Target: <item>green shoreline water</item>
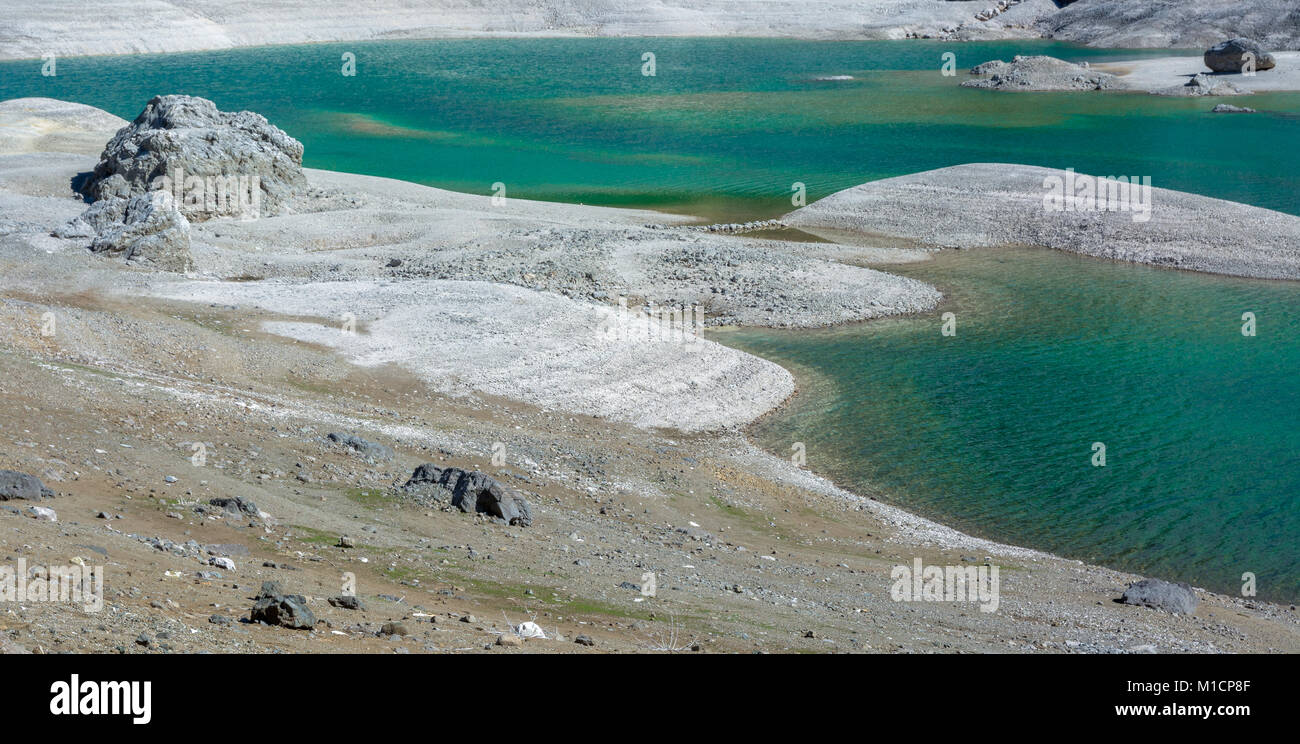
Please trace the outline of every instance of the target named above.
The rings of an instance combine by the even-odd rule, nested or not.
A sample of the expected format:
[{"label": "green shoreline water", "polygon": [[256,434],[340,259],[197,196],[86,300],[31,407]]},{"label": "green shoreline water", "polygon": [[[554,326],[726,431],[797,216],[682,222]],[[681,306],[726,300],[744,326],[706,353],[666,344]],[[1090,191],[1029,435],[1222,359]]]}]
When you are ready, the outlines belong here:
[{"label": "green shoreline water", "polygon": [[[755,440],[778,456],[788,456],[793,441],[805,444],[808,467],[851,491],[872,495],[976,535],[1238,595],[1244,571],[1256,574],[1260,598],[1294,602],[1299,596],[1300,483],[1300,392],[1292,382],[1300,363],[1300,288],[1294,283],[1233,279],[1094,259],[1035,248],[943,253],[932,262],[887,267],[943,288],[946,302],[934,312],[813,331],[728,330],[712,338],[796,369],[802,390],[787,406],[750,427]],[[1241,313],[1250,309],[1258,318],[1256,337],[1241,335]],[[945,337],[939,332],[944,311],[957,314],[957,336]],[[1106,466],[1092,465],[1094,441],[1107,444]]]},{"label": "green shoreline water", "polygon": [[[484,195],[502,181],[510,196],[679,211],[717,222],[776,216],[789,210],[791,184],[805,183],[809,201],[865,181],[968,162],[1017,162],[1102,174],[1151,175],[1153,184],[1300,214],[1300,104],[1298,93],[1256,94],[1248,102],[1263,113],[1231,117],[1208,113],[1216,100],[1162,98],[1139,93],[1002,93],[959,88],[960,71],[986,59],[1044,53],[1081,62],[1168,55],[1171,50],[1099,50],[1046,42],[810,42],[756,39],[628,39],[408,41],[269,47],[185,54],[59,59],[58,77],[41,77],[39,60],[0,63],[0,98],[43,96],[89,103],[129,119],[156,93],[187,93],[211,98],[225,110],[256,110],[303,142],[309,167],[384,176]],[[1242,570],[1258,574],[1261,597],[1300,599],[1300,487],[1294,379],[1299,368],[1297,284],[1227,279],[1104,262],[1042,250],[945,254],[934,262],[891,268],[940,285],[959,318],[959,336],[940,346],[937,313],[819,331],[744,331],[724,335],[729,342],[815,375],[790,408],[764,420],[754,434],[780,455],[795,437],[807,444],[810,465],[850,489],[873,493],[976,534],[1236,593]],[[1247,308],[1259,314],[1260,335],[1242,345],[1239,316]],[[1106,469],[1089,467],[1090,443],[1101,439],[1110,447]],[[940,75],[941,54],[956,52],[959,76]],[[340,54],[357,54],[357,77],[340,76]],[[640,75],[644,51],[657,54],[657,76]]]}]

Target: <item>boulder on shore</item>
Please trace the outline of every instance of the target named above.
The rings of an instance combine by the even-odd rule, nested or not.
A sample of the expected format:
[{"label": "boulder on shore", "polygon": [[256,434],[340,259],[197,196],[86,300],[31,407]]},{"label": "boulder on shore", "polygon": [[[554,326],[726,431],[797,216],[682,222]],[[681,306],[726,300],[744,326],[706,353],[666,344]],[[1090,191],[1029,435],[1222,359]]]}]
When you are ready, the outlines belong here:
[{"label": "boulder on shore", "polygon": [[451,505],[467,513],[484,513],[501,519],[510,524],[525,527],[530,526],[532,522],[530,506],[522,496],[480,471],[468,471],[453,467],[443,468],[431,463],[427,463],[418,467],[403,488],[408,492],[437,490],[451,495]]},{"label": "boulder on shore", "polygon": [[1123,604],[1137,605],[1165,610],[1169,612],[1190,615],[1196,610],[1198,599],[1193,588],[1188,583],[1177,583],[1147,578],[1131,584],[1119,600]]},{"label": "boulder on shore", "polygon": [[132,123],[118,131],[106,146],[91,176],[80,187],[81,192],[93,200],[116,196],[135,196],[169,185],[179,211],[192,223],[222,216],[247,217],[269,216],[285,212],[293,195],[307,184],[302,168],[303,145],[258,114],[246,111],[234,113],[220,111],[211,100],[185,95],[155,96]]},{"label": "boulder on shore", "polygon": [[123,256],[128,261],[145,263],[160,270],[187,272],[195,269],[191,253],[190,223],[222,217],[248,219],[287,212],[290,198],[307,184],[302,168],[302,144],[252,112],[220,112],[212,101],[191,96],[171,95],[154,97],[135,120],[119,130],[106,145],[95,168],[77,187],[93,203],[81,216],[52,232],[57,238],[89,239],[92,252]]},{"label": "boulder on shore", "polygon": [[1204,63],[1210,70],[1220,73],[1245,73],[1252,62],[1255,70],[1266,70],[1274,68],[1276,64],[1275,58],[1254,41],[1243,38],[1235,38],[1220,43],[1208,49],[1203,55]]}]

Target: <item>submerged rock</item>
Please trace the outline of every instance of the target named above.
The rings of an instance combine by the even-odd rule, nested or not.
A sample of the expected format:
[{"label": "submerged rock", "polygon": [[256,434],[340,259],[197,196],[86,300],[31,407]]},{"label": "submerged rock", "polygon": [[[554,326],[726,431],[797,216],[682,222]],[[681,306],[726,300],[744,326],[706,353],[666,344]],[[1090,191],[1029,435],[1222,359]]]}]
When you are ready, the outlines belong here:
[{"label": "submerged rock", "polygon": [[1224,103],[1216,105],[1212,110],[1212,113],[1257,113],[1255,109],[1247,107],[1240,107]]},{"label": "submerged rock", "polygon": [[437,498],[439,491],[450,496],[450,503],[466,513],[484,513],[501,519],[512,525],[527,527],[532,523],[531,509],[523,497],[480,471],[468,471],[454,467],[442,468],[429,462],[416,468],[412,476],[403,487],[407,492],[422,492]]},{"label": "submerged rock", "polygon": [[1235,38],[1220,43],[1207,50],[1203,56],[1205,65],[1214,72],[1225,73],[1242,73],[1246,71],[1249,63],[1253,61],[1254,70],[1266,70],[1274,68],[1276,64],[1275,58],[1254,41],[1243,38]]},{"label": "submerged rock", "polygon": [[1185,583],[1176,583],[1147,578],[1131,584],[1120,599],[1120,603],[1163,609],[1170,612],[1184,614],[1192,614],[1197,607],[1198,599],[1192,587]]},{"label": "submerged rock", "polygon": [[25,473],[9,470],[0,470],[0,501],[13,500],[40,500],[53,497],[55,492],[48,488],[36,477]]}]

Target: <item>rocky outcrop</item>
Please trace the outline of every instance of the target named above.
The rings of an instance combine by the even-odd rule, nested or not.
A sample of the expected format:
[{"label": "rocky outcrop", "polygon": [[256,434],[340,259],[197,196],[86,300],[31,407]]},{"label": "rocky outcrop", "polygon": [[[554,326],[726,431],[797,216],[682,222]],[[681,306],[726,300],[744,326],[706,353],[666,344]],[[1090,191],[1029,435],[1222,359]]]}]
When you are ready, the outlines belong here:
[{"label": "rocky outcrop", "polygon": [[79,190],[93,200],[116,196],[132,196],[159,189],[172,192],[177,209],[190,221],[202,221],[216,217],[251,217],[276,215],[288,211],[288,201],[307,184],[302,169],[302,144],[254,112],[221,112],[211,100],[191,96],[170,95],[154,97],[132,123],[120,130],[106,146],[95,169]]},{"label": "rocky outcrop", "polygon": [[988,61],[971,69],[970,74],[984,77],[979,80],[970,80],[962,83],[962,87],[1028,91],[1110,90],[1127,88],[1115,75],[1091,69],[1087,66],[1073,63],[1043,55],[1031,56],[1016,55],[1010,63],[999,60]]},{"label": "rocky outcrop", "polygon": [[532,525],[532,517],[529,505],[523,497],[480,471],[468,471],[453,467],[443,468],[428,462],[418,467],[403,488],[409,493],[420,493],[438,498],[440,494],[449,496],[451,505],[467,513],[483,513],[503,520],[509,524],[526,527]]},{"label": "rocky outcrop", "polygon": [[36,477],[25,473],[9,470],[0,470],[0,501],[13,500],[40,500],[53,497],[55,492],[48,488]]},{"label": "rocky outcrop", "polygon": [[301,167],[302,145],[254,112],[222,113],[210,100],[188,96],[157,96],[132,123],[120,129],[106,145],[93,172],[78,187],[93,203],[80,217],[54,231],[55,237],[88,240],[92,252],[123,256],[127,261],[147,264],[161,270],[187,272],[195,268],[190,249],[190,222],[222,217],[247,219],[286,212],[290,198],[307,183]]},{"label": "rocky outcrop", "polygon": [[89,217],[83,215],[82,220],[93,225],[98,224],[90,246],[92,252],[110,255],[121,255],[125,260],[145,263],[162,270],[180,272],[193,271],[194,264],[190,250],[190,226],[188,221],[174,206],[166,194],[140,194],[126,199],[114,196],[92,204]]},{"label": "rocky outcrop", "polygon": [[1257,71],[1271,69],[1276,66],[1276,59],[1255,42],[1244,38],[1235,38],[1217,44],[1206,51],[1203,58],[1206,66],[1212,71],[1220,73],[1241,73],[1248,72],[1251,66]]},{"label": "rocky outcrop", "polygon": [[1119,601],[1124,604],[1137,605],[1165,610],[1169,612],[1190,615],[1196,610],[1198,599],[1192,587],[1185,583],[1174,583],[1157,579],[1147,578],[1134,583],[1125,591]]}]

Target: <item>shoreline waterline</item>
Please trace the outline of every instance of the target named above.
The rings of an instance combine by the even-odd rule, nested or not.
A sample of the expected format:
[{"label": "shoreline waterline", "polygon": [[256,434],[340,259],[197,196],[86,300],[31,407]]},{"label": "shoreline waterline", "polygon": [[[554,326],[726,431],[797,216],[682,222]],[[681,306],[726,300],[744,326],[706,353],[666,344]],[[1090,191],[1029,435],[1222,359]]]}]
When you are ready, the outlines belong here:
[{"label": "shoreline waterline", "polygon": [[[1088,356],[1072,342],[1039,335],[1020,317],[992,317],[1002,308],[1028,303],[1024,313],[1034,314],[1043,290],[1032,290],[1021,300],[1000,285],[980,290],[981,268],[968,275],[910,263],[893,270],[937,285],[944,293],[944,304],[921,317],[897,316],[828,329],[738,329],[714,338],[781,365],[794,375],[798,393],[745,428],[746,436],[775,457],[789,441],[805,441],[809,467],[851,493],[875,494],[886,502],[971,535],[1123,571],[1186,581],[1228,593],[1238,574],[1250,570],[1273,580],[1259,595],[1280,604],[1299,599],[1285,544],[1298,525],[1260,521],[1256,514],[1287,513],[1285,477],[1288,434],[1274,426],[1253,435],[1255,459],[1243,461],[1231,442],[1249,435],[1239,426],[1261,405],[1285,411],[1293,398],[1273,399],[1272,388],[1254,395],[1239,414],[1214,403],[1206,410],[1209,433],[1190,430],[1187,415],[1164,419],[1157,408],[1147,413],[1152,393],[1117,390],[1093,401],[1070,392],[1055,406],[1052,389],[1071,385]],[[1049,267],[1078,266],[1095,274],[1112,274],[1135,289],[1153,281],[1180,300],[1204,291],[1231,299],[1239,295],[1289,302],[1291,284],[1185,272],[1150,272],[1148,267],[1037,248],[969,250],[943,257],[948,263],[993,266],[999,253],[1005,267],[1038,253]],[[1116,350],[1103,368],[1125,380],[1171,364],[1161,356],[1149,364],[1132,355],[1124,326],[1102,314],[1098,320]],[[1193,391],[1206,384],[1232,386],[1236,376],[1217,373],[1224,341],[1214,340],[1204,361],[1193,361],[1173,372]],[[955,312],[960,331],[978,349],[948,352],[924,339],[939,339],[940,315]],[[1162,459],[1183,451],[1179,465],[1203,479],[1157,478],[1140,464],[1144,457]],[[1234,529],[1213,536],[1167,513],[1170,508],[1193,510]],[[1087,444],[1103,438],[1115,449],[1106,475],[1087,465]],[[1030,395],[1019,414],[1002,413],[982,422],[961,412],[1005,405],[1017,395]],[[1268,491],[1266,483],[1282,491],[1224,502],[1208,497],[1218,489]],[[1139,520],[1130,536],[1121,522],[1083,516],[1101,508]],[[1284,339],[1274,338],[1258,363],[1271,368],[1285,351]],[[1024,363],[1003,357],[1023,345],[1002,336],[1030,333]],[[1024,389],[995,382],[1009,363],[1025,381]],[[1258,306],[1277,334],[1288,334],[1272,305]],[[987,386],[963,366],[969,361],[991,377]],[[1178,539],[1147,529],[1166,522]],[[1045,389],[1038,376],[1068,375]],[[1139,323],[1135,329],[1160,328],[1158,320]],[[1085,425],[1083,415],[1100,416],[1098,425]],[[1128,292],[1113,288],[1098,301]],[[938,395],[934,384],[953,391]]]}]

